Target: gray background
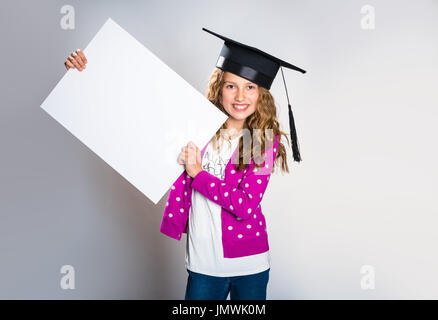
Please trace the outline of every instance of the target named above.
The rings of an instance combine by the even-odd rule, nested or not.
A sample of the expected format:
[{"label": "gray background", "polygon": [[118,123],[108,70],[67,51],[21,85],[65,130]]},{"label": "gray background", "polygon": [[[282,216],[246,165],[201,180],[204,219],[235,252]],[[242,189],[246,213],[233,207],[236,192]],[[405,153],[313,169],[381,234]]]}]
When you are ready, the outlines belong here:
[{"label": "gray background", "polygon": [[[167,194],[155,205],[39,107],[42,102],[65,73],[63,62],[72,50],[86,46],[108,17],[112,18],[202,93],[206,92],[208,79],[223,43],[202,31],[204,27],[261,49],[308,70],[305,76],[285,68],[285,75],[293,105],[303,162],[298,164],[289,160],[291,173],[273,175],[262,204],[266,215],[272,260],[267,299],[405,299],[438,298],[437,215],[437,138],[438,0],[408,1],[152,1],[4,1],[0,2],[1,67],[0,152],[0,299],[183,299],[187,276],[184,266],[185,235],[180,243],[161,234],[159,228]],[[276,99],[283,131],[288,131],[287,104],[280,72],[271,90]],[[376,11],[376,29],[364,30],[360,27],[362,5],[373,5]],[[75,7],[75,30],[64,30],[60,27],[61,7],[66,4]],[[60,286],[62,265],[72,265],[75,269],[75,290],[63,290]],[[372,265],[375,271],[375,290],[365,290],[360,287],[362,265]]]}]

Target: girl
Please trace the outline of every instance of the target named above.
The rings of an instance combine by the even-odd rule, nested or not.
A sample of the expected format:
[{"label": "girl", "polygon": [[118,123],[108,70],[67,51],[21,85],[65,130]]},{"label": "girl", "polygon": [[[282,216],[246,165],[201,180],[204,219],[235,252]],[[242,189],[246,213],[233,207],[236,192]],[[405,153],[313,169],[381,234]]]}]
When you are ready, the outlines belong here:
[{"label": "girl", "polygon": [[[230,300],[245,299],[265,299],[270,267],[270,259],[266,223],[260,204],[274,166],[280,164],[283,171],[289,172],[285,148],[280,141],[281,135],[288,136],[280,130],[274,99],[269,91],[278,69],[282,66],[304,73],[306,71],[259,50],[225,37],[203,28],[203,30],[224,40],[224,44],[209,82],[207,97],[212,103],[229,117],[201,152],[193,142],[182,148],[178,161],[185,166],[185,170],[172,186],[165,207],[161,228],[161,232],[180,241],[182,233],[187,233],[187,239],[185,264],[188,274],[185,299],[210,299],[225,300],[230,293]],[[288,103],[291,140],[294,161],[301,161],[292,111]],[[272,132],[270,138],[263,136],[264,131]],[[249,145],[245,143],[246,133],[250,134]],[[266,150],[261,158],[257,150]],[[246,161],[248,153],[251,161]]]},{"label": "girl", "polygon": [[[285,146],[280,142],[282,134],[288,138],[280,129],[274,99],[268,90],[280,66],[284,66],[304,73],[305,71],[256,49],[203,29],[223,39],[225,43],[209,82],[207,97],[215,106],[230,117],[201,151],[192,141],[183,147],[177,159],[180,164],[184,164],[185,170],[171,187],[164,211],[160,232],[179,241],[183,233],[187,233],[185,266],[188,273],[185,299],[206,299],[225,300],[230,293],[230,300],[245,299],[266,299],[266,291],[271,267],[266,222],[261,206],[261,201],[274,168],[280,164],[282,171],[289,172]],[[82,51],[78,50],[69,56],[65,63],[66,69],[74,68],[83,71],[87,61]],[[292,148],[295,162],[301,160],[299,153],[291,108],[289,103]]]},{"label": "girl", "polygon": [[[178,216],[178,199],[190,199],[183,207],[189,214],[187,225],[186,268],[189,273],[185,295],[185,299],[208,299],[225,300],[230,292],[230,300],[245,299],[265,299],[270,267],[270,258],[265,223],[260,204],[270,177],[270,168],[274,166],[272,162],[261,162],[257,165],[244,163],[244,130],[251,132],[255,129],[259,129],[263,132],[270,128],[277,139],[273,147],[274,157],[281,165],[283,170],[288,171],[285,146],[277,140],[279,135],[285,135],[279,128],[274,100],[269,91],[246,79],[217,68],[211,76],[207,98],[229,117],[202,153],[192,142],[183,148],[178,159],[179,163],[185,164],[186,173],[181,176],[171,188],[163,219],[162,232],[174,238],[171,220]],[[236,167],[232,162],[232,153],[241,150]],[[261,151],[267,142],[262,134],[260,141],[252,142],[261,145]],[[188,161],[191,157],[197,161]],[[204,155],[201,162],[200,154]],[[176,238],[180,239],[180,232]]]}]

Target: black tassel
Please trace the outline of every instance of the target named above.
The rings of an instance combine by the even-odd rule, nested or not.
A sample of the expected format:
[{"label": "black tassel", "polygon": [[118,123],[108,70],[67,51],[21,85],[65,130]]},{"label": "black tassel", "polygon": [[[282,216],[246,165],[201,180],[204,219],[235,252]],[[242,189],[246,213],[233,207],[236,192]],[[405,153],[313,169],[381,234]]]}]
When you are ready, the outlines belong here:
[{"label": "black tassel", "polygon": [[298,144],[297,135],[295,126],[294,119],[291,107],[290,103],[289,105],[288,103],[289,115],[290,134],[291,138],[291,144],[293,155],[294,161],[299,162],[302,160],[300,154]]},{"label": "black tassel", "polygon": [[300,154],[298,144],[297,135],[295,126],[294,119],[291,107],[289,100],[287,88],[282,68],[280,66],[280,68],[282,74],[283,82],[285,87],[288,104],[289,114],[290,135],[291,137],[291,144],[293,155],[294,161],[299,162],[302,160]]}]

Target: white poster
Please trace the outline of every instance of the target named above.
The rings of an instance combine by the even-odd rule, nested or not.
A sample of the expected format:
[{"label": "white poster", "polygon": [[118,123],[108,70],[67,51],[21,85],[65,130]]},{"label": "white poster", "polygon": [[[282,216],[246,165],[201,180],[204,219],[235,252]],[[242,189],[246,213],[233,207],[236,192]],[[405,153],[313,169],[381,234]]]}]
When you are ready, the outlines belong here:
[{"label": "white poster", "polygon": [[227,116],[220,111],[200,93],[110,18],[109,18],[83,51],[88,60],[87,68],[80,72],[75,69],[68,70],[41,106],[45,111],[156,204],[169,189],[172,184],[184,170],[184,166],[177,163],[177,157],[182,148],[188,141],[192,141],[201,149],[205,146],[217,130],[226,121]]}]

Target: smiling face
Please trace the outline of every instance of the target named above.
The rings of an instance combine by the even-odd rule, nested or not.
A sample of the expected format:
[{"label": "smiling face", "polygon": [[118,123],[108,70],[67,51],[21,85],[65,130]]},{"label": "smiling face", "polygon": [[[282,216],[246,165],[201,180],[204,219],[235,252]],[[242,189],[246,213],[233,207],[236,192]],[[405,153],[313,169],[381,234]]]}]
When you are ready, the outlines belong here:
[{"label": "smiling face", "polygon": [[257,106],[259,94],[258,85],[246,79],[229,72],[225,72],[224,77],[224,83],[222,89],[222,105],[234,122],[244,123],[245,119],[255,112]]}]

